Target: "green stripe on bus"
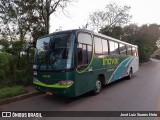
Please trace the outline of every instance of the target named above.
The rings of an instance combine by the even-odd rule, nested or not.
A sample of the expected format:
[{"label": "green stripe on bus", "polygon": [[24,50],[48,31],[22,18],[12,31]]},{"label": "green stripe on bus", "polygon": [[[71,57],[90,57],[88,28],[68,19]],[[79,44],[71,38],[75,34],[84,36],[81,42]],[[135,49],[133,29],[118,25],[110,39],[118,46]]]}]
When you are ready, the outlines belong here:
[{"label": "green stripe on bus", "polygon": [[60,85],[57,83],[58,84],[48,85],[41,82],[33,82],[34,84],[45,87],[54,88],[68,88],[73,84],[69,85],[63,85],[65,86]]}]

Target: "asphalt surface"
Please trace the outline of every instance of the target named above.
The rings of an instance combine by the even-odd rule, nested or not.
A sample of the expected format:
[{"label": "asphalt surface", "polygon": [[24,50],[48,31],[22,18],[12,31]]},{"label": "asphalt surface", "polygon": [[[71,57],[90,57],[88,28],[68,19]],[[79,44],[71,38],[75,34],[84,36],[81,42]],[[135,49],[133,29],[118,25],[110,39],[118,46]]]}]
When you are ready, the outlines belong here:
[{"label": "asphalt surface", "polygon": [[[103,89],[99,95],[93,96],[92,94],[88,93],[79,97],[73,99],[65,98],[67,97],[50,96],[44,95],[46,94],[36,96],[19,101],[0,106],[0,111],[160,111],[160,62],[158,61],[153,60],[153,61],[146,64],[141,65],[140,68],[138,72],[134,74],[133,78],[130,80],[126,80],[124,79],[107,86],[103,88]],[[131,118],[125,117],[116,118],[114,117],[86,117],[88,118],[82,117],[77,117],[79,118],[73,117],[54,117],[52,118],[32,118],[30,119],[37,120],[43,120],[47,119],[48,120],[52,119],[59,120],[76,120],[74,119],[83,120],[118,120],[160,120],[160,118],[148,117],[129,117]],[[11,118],[16,120],[18,119],[16,118]]]}]

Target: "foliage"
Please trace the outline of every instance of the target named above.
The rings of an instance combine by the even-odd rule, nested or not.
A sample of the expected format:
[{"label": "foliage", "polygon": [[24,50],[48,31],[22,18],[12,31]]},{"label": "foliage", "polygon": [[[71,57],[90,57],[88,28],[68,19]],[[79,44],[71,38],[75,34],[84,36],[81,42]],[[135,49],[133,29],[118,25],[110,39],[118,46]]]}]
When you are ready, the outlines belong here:
[{"label": "foliage", "polygon": [[156,42],[156,45],[159,49],[160,47],[160,37]]},{"label": "foliage", "polygon": [[65,13],[64,11],[66,7],[67,7],[75,0],[1,0],[0,3],[0,22],[1,26],[2,26],[0,31],[4,38],[12,41],[17,39],[17,38],[21,41],[22,41],[29,36],[31,38],[32,38],[34,44],[35,44],[38,37],[43,35],[45,34],[49,34],[49,30],[50,18],[51,14],[59,12]]},{"label": "foliage", "polygon": [[35,45],[37,38],[45,34],[49,33],[49,24],[51,14],[59,12],[63,12],[65,15],[64,11],[66,7],[70,5],[74,0],[1,0],[0,3],[0,26],[1,24],[0,33],[0,87],[4,85],[12,85],[16,84],[23,85],[27,85],[31,83],[32,81],[32,65],[27,64],[27,50],[29,46]]},{"label": "foliage", "polygon": [[[31,77],[30,80],[28,76],[29,72],[28,74],[26,70],[15,70],[14,73],[14,83],[18,84],[19,85],[27,85],[31,83],[32,81]],[[31,75],[30,74],[30,76],[31,76]]]},{"label": "foliage", "polygon": [[[27,60],[27,52],[26,54],[27,48],[25,48],[26,42],[22,43],[19,41],[12,41],[12,47],[10,48],[6,48],[8,49],[6,52],[4,48],[2,51],[4,52],[0,52],[0,82],[1,84],[5,82],[2,82],[7,79],[12,79],[12,84],[17,84],[26,85],[30,84],[32,80],[31,75],[32,77],[31,67],[32,69],[31,65],[28,65]],[[8,51],[9,49],[11,51]],[[9,53],[6,53],[7,52]]]},{"label": "foliage", "polygon": [[0,41],[1,51],[9,51],[9,47],[10,45],[9,41],[8,41],[5,39],[1,39]]},{"label": "foliage", "polygon": [[149,59],[153,53],[157,48],[155,45],[156,45],[156,41],[157,41],[159,37],[160,39],[160,28],[159,30],[160,25],[155,24],[151,24],[149,25],[142,25],[142,26],[138,28],[137,26],[135,30],[135,27],[133,27],[133,31],[136,31],[131,34],[133,35],[128,36],[130,35],[124,37],[125,41],[127,39],[133,42],[130,42],[137,45],[138,45],[139,49],[139,52],[140,62],[145,62],[149,61]]},{"label": "foliage", "polygon": [[6,76],[6,72],[4,70],[0,70],[0,79],[4,79]]},{"label": "foliage", "polygon": [[7,53],[3,52],[1,53],[0,54],[0,69],[3,69],[8,65],[9,61],[9,55]]},{"label": "foliage", "polygon": [[121,39],[121,38],[123,35],[123,31],[122,27],[118,26],[108,27],[110,26],[106,26],[103,28],[101,28],[99,32],[102,34],[109,35],[107,36],[113,37],[117,39]]},{"label": "foliage", "polygon": [[130,7],[128,6],[121,6],[114,3],[109,3],[111,4],[106,5],[105,9],[101,10],[98,10],[89,15],[89,23],[94,30],[95,28],[98,32],[102,27],[107,26],[107,28],[112,28],[116,26],[121,26],[129,22],[129,21],[131,17],[132,16],[128,14]]},{"label": "foliage", "polygon": [[158,49],[154,52],[154,55],[160,55],[160,48]]},{"label": "foliage", "polygon": [[24,41],[28,36],[32,35],[33,40],[37,39],[37,36],[34,35],[34,32],[41,33],[44,35],[44,26],[42,20],[40,19],[38,14],[36,14],[37,6],[37,1],[35,0],[23,0],[23,1],[1,0],[0,3],[0,22],[2,27],[1,28],[1,33],[5,39],[12,41],[14,41],[18,39],[20,41]]},{"label": "foliage", "polygon": [[25,74],[25,70],[15,70],[14,73],[14,77],[15,83],[20,84],[22,84],[24,80]]},{"label": "foliage", "polygon": [[4,79],[9,71],[9,67],[8,66],[10,58],[10,57],[7,53],[3,52],[0,52],[0,79]]},{"label": "foliage", "polygon": [[[55,13],[59,11],[64,12],[65,8],[71,3],[75,0],[21,0],[1,0],[0,3],[0,26],[1,24],[0,32],[1,36],[0,37],[0,84],[6,84],[6,83],[19,84],[26,85],[32,82],[32,66],[27,64],[27,49],[31,44],[35,45],[37,38],[45,34],[49,34],[49,23],[51,14]],[[12,79],[10,80],[7,79]],[[4,81],[9,81],[7,82]]]},{"label": "foliage", "polygon": [[27,90],[22,86],[15,86],[11,87],[5,87],[0,89],[0,99],[3,99],[15,96],[22,94],[27,93]]}]

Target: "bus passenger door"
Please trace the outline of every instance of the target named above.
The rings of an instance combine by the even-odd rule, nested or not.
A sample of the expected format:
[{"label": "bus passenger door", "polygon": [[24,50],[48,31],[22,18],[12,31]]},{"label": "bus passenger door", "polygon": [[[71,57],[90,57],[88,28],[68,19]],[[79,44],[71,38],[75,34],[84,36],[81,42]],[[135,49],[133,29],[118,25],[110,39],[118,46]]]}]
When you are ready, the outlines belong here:
[{"label": "bus passenger door", "polygon": [[78,95],[88,92],[91,88],[91,83],[90,85],[92,74],[93,74],[91,64],[92,55],[93,53],[92,54],[93,51],[91,35],[87,33],[79,33],[78,36],[78,41],[77,45],[76,54],[75,53],[77,65],[75,77],[76,83],[76,92]]}]

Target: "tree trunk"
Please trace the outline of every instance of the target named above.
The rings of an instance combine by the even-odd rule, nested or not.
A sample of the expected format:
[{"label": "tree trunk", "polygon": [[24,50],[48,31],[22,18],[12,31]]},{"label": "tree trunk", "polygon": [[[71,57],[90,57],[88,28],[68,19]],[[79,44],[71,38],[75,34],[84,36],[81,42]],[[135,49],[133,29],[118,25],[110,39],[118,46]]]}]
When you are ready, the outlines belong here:
[{"label": "tree trunk", "polygon": [[49,34],[49,27],[50,29],[49,21],[50,19],[48,14],[46,17],[46,27],[45,25],[46,29],[45,27],[46,31],[46,34]]},{"label": "tree trunk", "polygon": [[45,27],[46,30],[46,34],[49,34],[49,29],[50,25],[49,27],[50,17],[50,7],[51,1],[47,0],[46,1],[46,16],[45,14],[46,20],[45,18],[46,22],[45,20],[46,26],[45,25],[46,29]]}]

